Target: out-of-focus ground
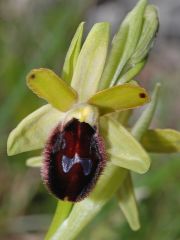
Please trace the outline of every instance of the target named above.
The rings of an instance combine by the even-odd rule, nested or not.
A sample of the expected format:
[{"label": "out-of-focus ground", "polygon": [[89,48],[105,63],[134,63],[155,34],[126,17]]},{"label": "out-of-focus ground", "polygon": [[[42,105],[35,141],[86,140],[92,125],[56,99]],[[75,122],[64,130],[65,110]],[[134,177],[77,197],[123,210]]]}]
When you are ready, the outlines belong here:
[{"label": "out-of-focus ground", "polygon": [[[110,21],[113,27],[112,32],[116,30],[120,21],[136,2],[135,0],[104,1],[62,0],[39,0],[35,1],[25,0],[0,0],[0,7],[0,207],[0,239],[5,240],[37,240],[42,239],[50,221],[55,207],[56,202],[46,191],[43,186],[37,169],[30,169],[25,166],[25,159],[35,153],[27,153],[7,158],[6,151],[6,142],[9,131],[14,128],[19,121],[28,114],[44,103],[26,88],[25,77],[31,68],[47,67],[60,72],[68,45],[79,22],[83,20],[87,21],[87,30],[97,21]],[[112,200],[94,220],[81,234],[77,239],[82,240],[119,240],[123,239],[132,240],[180,240],[180,191],[179,184],[180,154],[174,154],[161,156],[153,154],[152,159],[152,168],[146,175],[134,175],[135,184],[138,197],[141,198],[140,211],[142,226],[141,230],[135,233],[130,230],[121,213],[116,206],[116,201]],[[162,85],[161,98],[156,115],[152,125],[162,128],[174,128],[180,130],[180,0],[154,0],[150,2],[159,6],[160,22],[160,29],[156,43],[145,68],[138,78],[143,86],[151,91],[156,81],[160,81]]]}]

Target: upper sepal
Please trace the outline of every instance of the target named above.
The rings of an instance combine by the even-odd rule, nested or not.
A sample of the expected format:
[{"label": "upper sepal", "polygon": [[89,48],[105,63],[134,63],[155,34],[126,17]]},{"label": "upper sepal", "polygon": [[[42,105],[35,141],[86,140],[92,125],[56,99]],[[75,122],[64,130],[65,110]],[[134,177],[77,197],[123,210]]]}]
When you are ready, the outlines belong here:
[{"label": "upper sepal", "polygon": [[74,72],[72,80],[71,85],[78,93],[80,102],[85,102],[89,98],[97,91],[100,79],[103,71],[107,53],[108,48],[109,30],[109,23],[104,22],[95,24],[89,33],[83,45],[77,60],[77,63]]}]

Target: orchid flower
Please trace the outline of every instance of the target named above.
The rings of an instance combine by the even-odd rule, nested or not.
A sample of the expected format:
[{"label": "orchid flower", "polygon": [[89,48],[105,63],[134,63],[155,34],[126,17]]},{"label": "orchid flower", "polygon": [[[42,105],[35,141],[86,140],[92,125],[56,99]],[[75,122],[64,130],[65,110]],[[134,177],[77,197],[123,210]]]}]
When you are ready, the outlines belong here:
[{"label": "orchid flower", "polygon": [[[34,150],[40,150],[42,154],[31,158],[27,160],[27,166],[40,167],[43,181],[48,190],[58,201],[57,209],[46,239],[74,239],[77,235],[114,195],[118,198],[119,204],[132,229],[137,230],[140,226],[137,208],[130,171],[142,174],[148,171],[150,164],[150,158],[147,151],[163,152],[180,150],[176,142],[180,137],[178,132],[171,130],[148,130],[157,103],[160,84],[155,87],[151,100],[146,90],[132,79],[140,72],[146,63],[148,54],[152,46],[158,27],[158,19],[156,7],[152,5],[147,5],[147,0],[140,0],[133,10],[129,13],[121,25],[117,33],[113,39],[111,48],[109,52],[109,22],[95,23],[82,46],[84,22],[80,24],[73,38],[66,56],[61,76],[48,69],[42,68],[32,70],[27,76],[27,85],[37,96],[44,99],[47,103],[22,120],[19,124],[10,134],[8,140],[8,156]],[[145,111],[132,129],[126,128],[131,111],[130,110],[149,103]],[[170,144],[165,137],[171,136]]]}]

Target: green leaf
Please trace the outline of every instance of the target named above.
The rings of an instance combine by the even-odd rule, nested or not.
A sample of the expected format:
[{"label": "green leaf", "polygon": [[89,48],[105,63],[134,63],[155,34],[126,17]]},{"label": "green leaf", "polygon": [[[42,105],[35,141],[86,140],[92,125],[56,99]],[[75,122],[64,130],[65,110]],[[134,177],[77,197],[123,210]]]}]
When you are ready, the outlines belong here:
[{"label": "green leaf", "polygon": [[151,101],[138,120],[132,129],[131,133],[139,142],[142,137],[143,135],[146,131],[148,129],[153,117],[157,106],[159,94],[159,92],[161,85],[160,83],[157,83],[155,87],[152,95],[152,99]]},{"label": "green leaf", "polygon": [[77,30],[71,42],[70,46],[66,55],[66,56],[63,68],[62,75],[63,80],[65,80],[69,85],[71,82],[73,74],[77,61],[78,56],[80,52],[82,38],[84,25],[84,22],[82,22],[77,29]]},{"label": "green leaf", "polygon": [[64,114],[47,104],[32,113],[22,120],[18,125],[10,134],[8,138],[7,147],[7,151],[9,156],[24,152],[43,148],[49,134],[52,130],[62,119],[64,115]]},{"label": "green leaf", "polygon": [[78,92],[80,101],[85,101],[93,95],[97,90],[99,82],[104,66],[105,63],[108,46],[109,32],[109,24],[107,23],[98,23],[94,25],[92,29],[88,35],[84,44],[78,57],[77,63],[74,72],[71,86]]},{"label": "green leaf", "polygon": [[99,89],[103,89],[115,85],[118,79],[123,68],[134,52],[141,34],[142,27],[145,8],[147,4],[147,0],[140,0],[132,11],[127,15],[125,19],[122,23],[117,34],[115,36],[112,43],[112,48],[101,80],[100,87]]},{"label": "green leaf", "polygon": [[152,129],[147,131],[146,131],[141,140],[141,142],[145,149],[150,152],[163,153],[171,153],[180,152],[180,132],[172,129]]},{"label": "green leaf", "polygon": [[41,167],[42,165],[42,156],[34,156],[36,157],[32,157],[26,160],[26,166],[31,167]]},{"label": "green leaf", "polygon": [[125,178],[122,185],[121,186],[117,193],[118,199],[118,203],[120,207],[130,226],[132,230],[137,231],[135,230],[139,230],[140,226],[139,215],[137,204],[134,192],[132,180],[130,172],[128,170],[128,173]]},{"label": "green leaf", "polygon": [[118,122],[114,119],[108,116],[100,118],[100,131],[105,141],[106,149],[107,153],[108,153],[110,158],[115,165],[121,167],[140,173],[144,173],[149,169],[150,165],[150,161],[149,157],[146,152],[130,133]]},{"label": "green leaf", "polygon": [[150,5],[146,7],[144,15],[144,18],[142,30],[139,41],[133,54],[129,60],[124,67],[119,77],[118,84],[122,84],[127,82],[133,78],[141,71],[145,64],[146,63],[148,54],[152,47],[158,28],[159,23],[158,19],[158,15],[156,7],[152,5]]},{"label": "green leaf", "polygon": [[45,240],[52,240],[53,235],[57,229],[66,218],[67,218],[71,211],[73,206],[73,203],[65,201],[63,201],[59,200],[57,203],[57,207],[51,224],[47,234],[45,238]]},{"label": "green leaf", "polygon": [[52,236],[51,240],[65,240],[63,239],[70,240],[75,239],[79,233],[94,217],[102,208],[106,202],[112,198],[112,197],[121,185],[125,177],[127,172],[125,169],[113,166],[109,161],[103,173],[100,177],[93,191],[88,198],[82,201],[75,204],[69,216],[56,230]]},{"label": "green leaf", "polygon": [[94,105],[99,108],[100,114],[104,114],[119,110],[125,110],[137,107],[146,104],[149,100],[148,94],[147,93],[145,89],[138,86],[136,86],[132,84],[123,84],[125,85],[121,85],[106,89],[97,93],[88,100],[88,103]]},{"label": "green leaf", "polygon": [[47,101],[54,107],[63,112],[69,110],[74,103],[76,103],[77,99],[77,94],[71,87],[67,85],[67,83],[62,80],[52,71],[48,69],[41,68],[39,69],[35,69],[30,72],[27,77],[27,84],[30,89],[36,94]]}]

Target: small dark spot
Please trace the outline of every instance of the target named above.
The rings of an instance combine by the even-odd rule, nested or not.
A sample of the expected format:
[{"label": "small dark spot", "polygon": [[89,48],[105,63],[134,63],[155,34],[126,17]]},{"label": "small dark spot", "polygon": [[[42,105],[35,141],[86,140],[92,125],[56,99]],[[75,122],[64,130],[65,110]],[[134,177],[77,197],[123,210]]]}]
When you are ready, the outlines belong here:
[{"label": "small dark spot", "polygon": [[36,78],[35,77],[35,74],[31,74],[30,77],[32,79]]},{"label": "small dark spot", "polygon": [[139,94],[140,98],[145,98],[146,96],[146,94],[145,93],[141,93]]}]

